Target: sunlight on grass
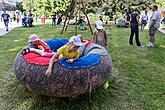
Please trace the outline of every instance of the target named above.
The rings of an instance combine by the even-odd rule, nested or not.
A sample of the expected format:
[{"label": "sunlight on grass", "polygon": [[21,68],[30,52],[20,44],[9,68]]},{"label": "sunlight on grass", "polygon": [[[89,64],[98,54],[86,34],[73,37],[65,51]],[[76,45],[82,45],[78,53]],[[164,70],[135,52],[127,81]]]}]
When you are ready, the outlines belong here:
[{"label": "sunlight on grass", "polygon": [[159,47],[165,48],[165,45],[159,45]]},{"label": "sunlight on grass", "polygon": [[14,40],[14,42],[19,42],[21,40]]},{"label": "sunlight on grass", "polygon": [[15,51],[20,49],[21,47],[16,46],[18,47],[11,49],[7,50],[7,52],[10,52]]},{"label": "sunlight on grass", "polygon": [[[0,38],[0,83],[0,106],[2,110],[159,110],[157,109],[164,110],[165,108],[165,79],[165,67],[164,69],[165,61],[165,40],[164,35],[158,32],[156,40],[156,48],[140,48],[140,49],[135,46],[129,46],[128,42],[130,30],[129,28],[120,28],[112,27],[107,32],[109,36],[109,46],[110,54],[112,58],[113,62],[113,66],[112,75],[108,78],[109,86],[105,91],[102,87],[97,89],[92,92],[91,103],[87,94],[74,98],[59,98],[44,96],[34,93],[30,91],[19,83],[16,78],[13,69],[13,61],[18,52],[24,47],[28,44],[27,39],[29,35],[35,33],[39,35],[43,40],[55,38],[68,38],[75,35],[75,27],[71,26],[66,30],[62,36],[60,33],[60,26],[53,28],[49,25],[38,25],[33,28],[17,28]],[[146,30],[142,33],[140,33],[140,39],[142,43],[146,43],[148,40],[148,31]],[[91,39],[92,35],[90,33],[90,29],[86,31],[78,31],[78,33],[86,36]]]}]

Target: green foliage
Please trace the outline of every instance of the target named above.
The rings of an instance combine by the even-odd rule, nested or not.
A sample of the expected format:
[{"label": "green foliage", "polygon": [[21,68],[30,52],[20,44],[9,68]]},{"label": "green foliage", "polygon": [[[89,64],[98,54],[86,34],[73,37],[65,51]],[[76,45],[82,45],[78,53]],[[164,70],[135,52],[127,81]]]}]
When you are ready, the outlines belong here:
[{"label": "green foliage", "polygon": [[16,5],[17,9],[22,11],[23,13],[23,3],[21,2],[16,2]]},{"label": "green foliage", "polygon": [[146,9],[153,3],[155,2],[152,0],[133,0],[135,1],[129,0],[94,0],[96,1],[90,0],[85,0],[87,5],[88,10],[93,10],[93,12],[96,12],[99,8],[97,7],[100,7],[101,11],[103,12],[110,17],[111,17],[117,13],[118,12],[122,13],[123,15],[126,12],[131,12],[131,8],[135,7],[136,6],[139,10],[140,11]]},{"label": "green foliage", "polygon": [[[135,1],[129,0],[82,0],[83,2],[87,13],[94,13],[99,12],[97,13],[105,12],[105,15],[108,15],[109,17],[113,17],[111,16],[116,15],[117,12],[119,12],[123,14],[127,12],[131,12],[131,8],[136,7],[140,10],[139,11],[146,9],[152,4],[153,4],[155,0],[133,0]],[[46,16],[50,16],[52,12],[58,12],[62,13],[66,12],[66,10],[70,4],[71,1],[74,1],[75,3],[75,0],[24,0],[23,3],[24,9],[28,10],[28,9],[32,8],[36,14],[40,16],[40,14],[41,16],[44,12]],[[157,3],[163,6],[165,5],[165,4],[164,0],[157,0]],[[74,6],[72,5],[73,7],[71,8],[74,8]]]},{"label": "green foliage", "polygon": [[160,7],[165,8],[165,0],[156,0],[156,2],[159,6]]},{"label": "green foliage", "polygon": [[40,15],[45,14],[47,16],[51,16],[52,12],[57,12],[64,13],[69,5],[70,4],[70,0],[24,0],[23,3],[24,8],[25,10],[29,10],[31,8],[38,16],[42,16]]}]

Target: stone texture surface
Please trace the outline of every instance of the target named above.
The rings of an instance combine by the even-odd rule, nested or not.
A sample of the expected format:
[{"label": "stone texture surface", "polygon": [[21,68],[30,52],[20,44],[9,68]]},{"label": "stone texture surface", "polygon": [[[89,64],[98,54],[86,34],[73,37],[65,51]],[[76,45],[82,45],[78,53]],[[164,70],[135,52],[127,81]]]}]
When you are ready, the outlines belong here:
[{"label": "stone texture surface", "polygon": [[[100,87],[107,79],[111,72],[112,66],[112,61],[110,56],[105,50],[105,54],[100,55],[101,59],[101,60],[100,64],[90,67],[92,68],[86,69],[73,69],[75,70],[65,68],[61,65],[57,63],[53,65],[53,71],[52,76],[48,77],[44,75],[48,67],[49,66],[41,66],[33,64],[28,63],[22,56],[19,52],[15,59],[14,64],[14,69],[16,77],[20,82],[22,84],[26,86],[29,90],[40,93],[45,95],[61,97],[77,96],[81,94],[83,94],[92,90],[95,88]],[[89,50],[87,46],[87,53],[84,54],[87,55],[94,49],[98,49],[96,44],[93,47],[89,45]]]}]

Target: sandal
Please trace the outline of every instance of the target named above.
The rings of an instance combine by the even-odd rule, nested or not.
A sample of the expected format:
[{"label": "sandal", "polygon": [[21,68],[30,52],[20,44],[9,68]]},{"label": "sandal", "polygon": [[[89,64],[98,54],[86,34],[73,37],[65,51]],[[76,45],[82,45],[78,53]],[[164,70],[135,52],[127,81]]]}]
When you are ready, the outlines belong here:
[{"label": "sandal", "polygon": [[28,48],[24,48],[26,49],[23,49],[21,53],[24,55],[30,52],[30,49]]},{"label": "sandal", "polygon": [[26,53],[26,49],[23,49],[21,53],[23,55],[27,54]]},{"label": "sandal", "polygon": [[26,53],[29,53],[30,52],[30,48],[26,48]]}]

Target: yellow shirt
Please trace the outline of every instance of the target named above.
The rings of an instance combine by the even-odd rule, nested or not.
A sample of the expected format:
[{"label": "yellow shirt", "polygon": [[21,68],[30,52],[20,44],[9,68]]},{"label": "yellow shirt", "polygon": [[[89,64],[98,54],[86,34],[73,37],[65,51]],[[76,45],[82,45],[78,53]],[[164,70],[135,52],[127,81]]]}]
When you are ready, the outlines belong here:
[{"label": "yellow shirt", "polygon": [[77,50],[78,51],[74,51],[68,52],[68,45],[65,45],[63,46],[57,50],[57,54],[59,55],[59,59],[77,59],[79,56],[79,51]]}]

